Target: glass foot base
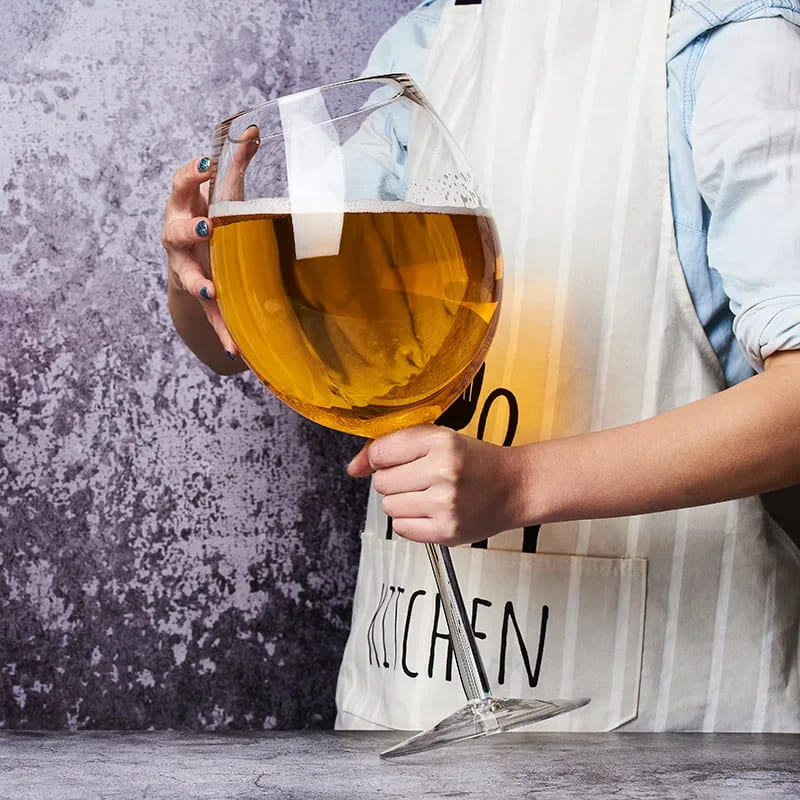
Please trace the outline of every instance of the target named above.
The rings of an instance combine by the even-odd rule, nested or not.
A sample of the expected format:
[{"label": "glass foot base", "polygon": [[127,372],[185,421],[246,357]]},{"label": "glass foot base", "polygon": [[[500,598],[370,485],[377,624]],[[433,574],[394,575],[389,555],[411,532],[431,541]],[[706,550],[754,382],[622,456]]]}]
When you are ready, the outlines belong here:
[{"label": "glass foot base", "polygon": [[586,705],[590,698],[582,698],[575,700],[531,700],[487,698],[479,700],[471,700],[462,708],[439,722],[434,726],[403,741],[381,753],[381,758],[393,758],[425,751],[469,739],[503,732],[530,723],[550,718]]}]

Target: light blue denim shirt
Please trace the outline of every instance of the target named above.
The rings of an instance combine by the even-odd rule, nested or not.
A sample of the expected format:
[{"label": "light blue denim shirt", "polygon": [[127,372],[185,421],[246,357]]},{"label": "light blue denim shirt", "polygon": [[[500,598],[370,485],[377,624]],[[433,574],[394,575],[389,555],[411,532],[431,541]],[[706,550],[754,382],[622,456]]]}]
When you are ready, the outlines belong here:
[{"label": "light blue denim shirt", "polygon": [[[693,304],[730,386],[763,368],[763,359],[780,349],[800,349],[800,27],[800,0],[674,0],[668,39],[666,63],[668,100],[670,176],[677,248]],[[443,8],[454,0],[427,0],[384,34],[372,54],[364,74],[405,72],[420,82]]]}]

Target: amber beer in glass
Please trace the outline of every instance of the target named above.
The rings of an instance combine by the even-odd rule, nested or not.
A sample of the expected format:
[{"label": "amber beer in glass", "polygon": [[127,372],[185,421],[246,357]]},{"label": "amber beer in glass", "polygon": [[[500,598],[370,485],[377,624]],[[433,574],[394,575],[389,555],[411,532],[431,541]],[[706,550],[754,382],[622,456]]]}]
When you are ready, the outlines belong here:
[{"label": "amber beer in glass", "polygon": [[228,202],[218,207],[211,246],[214,277],[224,318],[249,367],[273,392],[296,411],[323,425],[369,438],[403,427],[435,420],[463,390],[482,361],[497,320],[501,266],[492,219],[478,209],[430,208],[394,201],[344,206],[339,249],[335,255],[297,259],[293,218],[280,201]]}]

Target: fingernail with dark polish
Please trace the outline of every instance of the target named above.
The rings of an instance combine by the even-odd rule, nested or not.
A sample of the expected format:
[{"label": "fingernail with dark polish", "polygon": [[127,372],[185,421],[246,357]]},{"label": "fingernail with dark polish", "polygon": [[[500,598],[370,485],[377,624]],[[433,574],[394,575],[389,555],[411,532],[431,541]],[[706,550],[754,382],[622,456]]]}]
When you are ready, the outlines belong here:
[{"label": "fingernail with dark polish", "polygon": [[211,295],[207,287],[203,286],[200,290],[199,293],[202,298],[206,300],[212,300]]},{"label": "fingernail with dark polish", "polygon": [[227,356],[230,360],[234,360],[235,358],[233,354],[229,351],[227,350],[225,351]]},{"label": "fingernail with dark polish", "polygon": [[198,163],[197,169],[201,173],[207,172],[210,168],[211,164],[211,160],[207,157],[202,157]]},{"label": "fingernail with dark polish", "polygon": [[204,237],[208,236],[209,231],[208,224],[205,220],[200,220],[195,227],[195,231],[198,236]]}]

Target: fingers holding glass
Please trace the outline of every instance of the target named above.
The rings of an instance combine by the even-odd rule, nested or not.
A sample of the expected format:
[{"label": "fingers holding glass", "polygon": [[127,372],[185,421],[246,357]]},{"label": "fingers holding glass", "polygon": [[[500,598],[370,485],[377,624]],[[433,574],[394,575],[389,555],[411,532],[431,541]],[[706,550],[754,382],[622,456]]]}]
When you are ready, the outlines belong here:
[{"label": "fingers holding glass", "polygon": [[196,250],[189,248],[179,248],[168,251],[168,256],[170,278],[177,288],[184,291],[197,299],[201,306],[208,322],[211,326],[229,358],[234,358],[237,353],[237,348],[224,322],[216,298],[216,291],[213,282],[206,276],[206,272],[195,257]]},{"label": "fingers holding glass", "polygon": [[178,217],[165,223],[162,233],[162,243],[168,255],[168,270],[176,286],[200,299],[212,299],[215,295],[214,285],[208,276],[208,239],[211,233],[212,223],[206,218],[182,218]]},{"label": "fingers holding glass", "polygon": [[204,314],[226,352],[232,359],[238,350],[225,324],[216,301],[216,290],[210,275],[208,242],[213,231],[213,223],[208,216],[208,183],[213,171],[213,162],[208,156],[202,156],[184,164],[173,175],[171,193],[167,202],[161,240],[168,257],[168,274],[171,285],[195,298],[201,305]]}]

